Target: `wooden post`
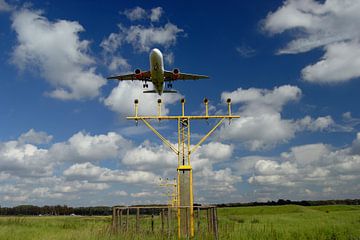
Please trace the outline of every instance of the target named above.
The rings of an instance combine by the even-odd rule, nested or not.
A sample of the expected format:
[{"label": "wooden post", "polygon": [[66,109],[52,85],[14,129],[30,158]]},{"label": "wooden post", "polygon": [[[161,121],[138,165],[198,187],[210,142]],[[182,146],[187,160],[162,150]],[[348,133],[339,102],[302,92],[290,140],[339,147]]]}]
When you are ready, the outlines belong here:
[{"label": "wooden post", "polygon": [[128,224],[129,220],[129,208],[127,208],[126,213],[126,232],[128,232],[128,226],[129,222]]},{"label": "wooden post", "polygon": [[139,222],[139,208],[136,208],[136,231],[138,234],[139,230],[139,225],[140,227]]},{"label": "wooden post", "polygon": [[169,206],[167,214],[167,223],[168,235],[168,239],[170,239],[171,233],[171,209]]},{"label": "wooden post", "polygon": [[164,235],[164,214],[165,212],[163,208],[160,214],[161,216],[161,234]]},{"label": "wooden post", "polygon": [[154,231],[154,214],[152,214],[151,217],[151,230],[153,234]]},{"label": "wooden post", "polygon": [[217,209],[215,206],[213,209],[213,224],[214,234],[215,240],[218,240],[219,239],[218,232],[218,224],[217,213]]},{"label": "wooden post", "polygon": [[120,208],[119,211],[119,228],[121,232],[123,230],[122,221],[122,210],[124,209]]},{"label": "wooden post", "polygon": [[201,212],[199,206],[197,209],[197,233],[199,237],[200,231],[200,222],[201,214],[200,216]]},{"label": "wooden post", "polygon": [[112,218],[113,230],[116,231],[117,229],[117,225],[116,227],[117,223],[117,219],[116,212],[117,211],[116,207],[113,207],[113,214]]},{"label": "wooden post", "polygon": [[207,216],[206,214],[208,228],[206,229],[208,229],[208,233],[211,233],[211,221],[209,212],[209,208],[206,208],[206,212]]},{"label": "wooden post", "polygon": [[213,223],[213,212],[211,207],[209,208],[210,218],[209,217],[210,225],[210,233],[214,232],[213,231],[213,226],[214,228]]}]

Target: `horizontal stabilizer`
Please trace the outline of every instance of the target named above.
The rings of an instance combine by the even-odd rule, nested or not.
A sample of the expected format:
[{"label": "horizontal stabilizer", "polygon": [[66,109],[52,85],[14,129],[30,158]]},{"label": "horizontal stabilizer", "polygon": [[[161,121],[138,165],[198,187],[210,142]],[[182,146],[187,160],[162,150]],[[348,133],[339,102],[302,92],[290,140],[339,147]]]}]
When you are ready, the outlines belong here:
[{"label": "horizontal stabilizer", "polygon": [[154,90],[145,90],[147,91],[143,91],[143,93],[158,93]]},{"label": "horizontal stabilizer", "polygon": [[177,91],[173,90],[164,90],[163,93],[177,93]]}]

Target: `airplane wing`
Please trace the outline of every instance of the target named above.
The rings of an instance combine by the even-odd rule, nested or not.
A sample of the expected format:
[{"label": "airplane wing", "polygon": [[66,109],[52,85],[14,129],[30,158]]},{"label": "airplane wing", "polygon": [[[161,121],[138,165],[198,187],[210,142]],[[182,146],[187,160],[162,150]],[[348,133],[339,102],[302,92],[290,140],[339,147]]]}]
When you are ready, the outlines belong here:
[{"label": "airplane wing", "polygon": [[151,75],[150,71],[145,71],[147,72],[142,72],[139,74],[132,73],[132,74],[121,75],[109,77],[106,79],[113,79],[121,81],[131,80],[131,81],[135,80],[144,81],[151,81],[150,77]]},{"label": "airplane wing", "polygon": [[180,72],[176,78],[174,78],[174,73],[171,71],[164,71],[164,77],[165,77],[164,81],[167,82],[171,82],[177,80],[193,80],[206,79],[210,78],[208,76],[202,75],[193,74],[183,73]]}]

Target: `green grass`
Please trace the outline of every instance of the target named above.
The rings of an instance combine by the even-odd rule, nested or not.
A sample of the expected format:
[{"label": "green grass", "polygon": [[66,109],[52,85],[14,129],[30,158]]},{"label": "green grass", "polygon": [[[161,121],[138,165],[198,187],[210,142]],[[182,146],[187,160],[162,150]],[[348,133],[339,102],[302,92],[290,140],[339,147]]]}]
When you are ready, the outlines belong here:
[{"label": "green grass", "polygon": [[[360,240],[360,206],[351,206],[343,205],[306,207],[291,205],[285,206],[250,207],[230,208],[219,208],[218,210],[220,239],[252,239],[256,240],[267,239],[321,239],[327,240],[345,239]],[[37,239],[42,240],[71,240],[87,240],[104,239],[108,240],[123,239],[162,239],[159,229],[160,221],[158,217],[155,218],[155,224],[158,228],[157,232],[153,234],[150,230],[151,221],[149,216],[142,219],[141,224],[141,234],[136,235],[131,232],[121,236],[112,234],[110,226],[111,217],[0,217],[0,239],[19,240]],[[132,215],[131,224],[135,221]],[[206,239],[202,236],[196,239]]]}]

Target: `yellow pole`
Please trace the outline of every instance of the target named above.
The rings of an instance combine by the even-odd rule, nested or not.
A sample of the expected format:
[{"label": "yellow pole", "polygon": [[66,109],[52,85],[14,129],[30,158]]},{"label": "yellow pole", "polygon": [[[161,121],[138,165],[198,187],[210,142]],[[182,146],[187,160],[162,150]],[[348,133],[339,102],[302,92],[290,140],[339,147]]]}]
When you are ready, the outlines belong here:
[{"label": "yellow pole", "polygon": [[189,175],[190,173],[190,236],[193,237],[194,237],[194,220],[193,203],[193,184],[192,173],[192,169],[191,167]]},{"label": "yellow pole", "polygon": [[[178,229],[178,239],[182,238],[181,237],[181,228],[180,209],[181,204],[180,191],[180,172],[178,168],[177,173],[177,191],[178,195],[177,204],[177,211]],[[181,158],[181,154],[180,148],[181,150],[181,135],[180,137],[181,131],[181,118],[178,118],[178,166],[180,166]]]}]

